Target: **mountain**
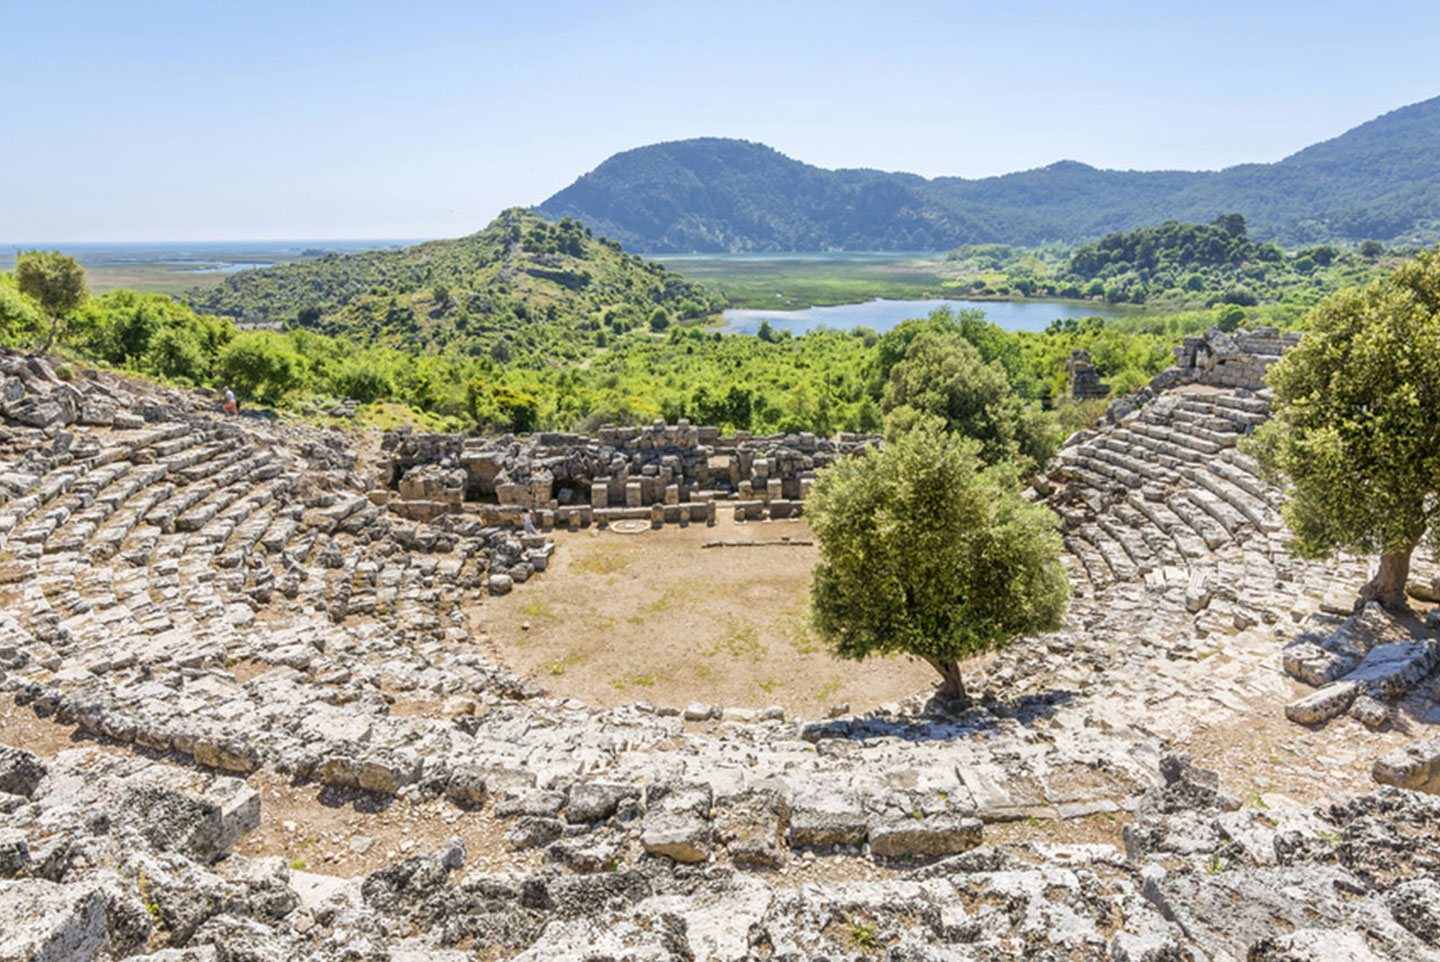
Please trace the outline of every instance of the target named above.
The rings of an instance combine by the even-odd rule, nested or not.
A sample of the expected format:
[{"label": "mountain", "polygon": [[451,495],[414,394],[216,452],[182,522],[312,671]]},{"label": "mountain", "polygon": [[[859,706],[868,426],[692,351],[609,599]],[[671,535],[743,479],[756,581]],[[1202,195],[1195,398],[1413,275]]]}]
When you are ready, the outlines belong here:
[{"label": "mountain", "polygon": [[594,238],[587,227],[567,218],[554,225],[521,208],[505,210],[481,232],[457,239],[433,241],[406,248],[321,257],[276,267],[238,272],[214,287],[191,289],[187,298],[197,311],[226,315],[252,323],[281,324],[345,336],[359,343],[429,349],[490,344],[506,337],[535,345],[543,340],[561,344],[593,339],[603,325],[618,330],[648,323],[658,307],[672,320],[719,308],[715,294],[655,263],[627,253],[615,241]]},{"label": "mountain", "polygon": [[1440,101],[1438,97],[1391,112],[1272,164],[1244,164],[1215,172],[1102,170],[1072,161],[990,178],[927,177],[864,169],[827,170],[789,158],[765,145],[741,140],[706,138],[656,144],[616,154],[534,209],[545,218],[574,217],[632,248],[658,253],[805,250],[941,250],[964,243],[997,242],[1032,245],[1048,241],[1076,242],[1171,219],[1207,222],[1222,212],[1242,212],[1256,238],[1290,243],[1371,239],[1398,241],[1440,238]]},{"label": "mountain", "polygon": [[827,170],[797,162],[762,144],[714,137],[642,147],[618,154],[538,207],[539,214],[554,219],[585,210],[584,221],[599,233],[651,251],[804,250],[859,248],[879,243],[882,249],[935,249],[952,246],[952,239],[986,230],[985,226],[928,198],[923,177],[868,170]]}]

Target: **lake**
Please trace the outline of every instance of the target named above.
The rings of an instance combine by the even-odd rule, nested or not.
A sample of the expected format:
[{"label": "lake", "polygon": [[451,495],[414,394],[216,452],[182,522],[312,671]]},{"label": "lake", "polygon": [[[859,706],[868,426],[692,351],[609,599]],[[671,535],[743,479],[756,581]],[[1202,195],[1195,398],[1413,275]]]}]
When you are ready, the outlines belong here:
[{"label": "lake", "polygon": [[[214,273],[231,273],[244,270],[269,268],[275,266],[274,262],[236,261],[219,262],[207,261],[193,261],[188,260],[176,262],[185,266],[180,266],[173,269],[175,273],[209,274]],[[202,266],[188,266],[190,265],[204,265]]]},{"label": "lake", "polygon": [[768,321],[772,328],[788,330],[797,335],[821,327],[845,331],[859,325],[884,333],[906,319],[924,317],[937,308],[948,307],[954,311],[973,310],[983,311],[989,321],[1008,331],[1042,331],[1054,320],[1097,316],[1109,319],[1122,317],[1123,313],[1109,306],[1085,302],[1045,301],[983,301],[950,299],[898,300],[877,299],[861,303],[807,308],[802,310],[732,309],[725,311],[722,331],[728,333],[755,334],[762,323]]}]

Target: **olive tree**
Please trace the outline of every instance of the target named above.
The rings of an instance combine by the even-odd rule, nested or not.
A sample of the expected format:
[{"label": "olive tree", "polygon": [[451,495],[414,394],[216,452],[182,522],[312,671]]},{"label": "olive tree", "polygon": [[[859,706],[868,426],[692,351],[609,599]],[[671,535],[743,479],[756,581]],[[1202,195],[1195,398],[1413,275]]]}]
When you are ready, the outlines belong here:
[{"label": "olive tree", "polygon": [[1054,513],[1019,497],[1014,469],[1008,464],[986,465],[979,456],[980,444],[924,423],[894,443],[838,462],[819,477],[805,508],[822,554],[811,587],[812,616],[817,629],[836,656],[859,660],[873,654],[905,653],[924,659],[941,674],[941,695],[959,700],[966,697],[959,666],[962,660],[1003,647],[1018,636],[1057,628],[1068,600],[1068,578],[1060,560],[1061,542]]},{"label": "olive tree", "polygon": [[980,441],[981,458],[989,464],[1011,458],[1024,473],[1041,468],[1054,453],[1059,441],[1052,419],[1027,404],[1013,392],[1005,370],[1000,361],[984,362],[978,349],[958,333],[924,331],[910,341],[901,360],[892,365],[882,401],[893,434],[903,433],[921,420],[938,417],[949,431]]},{"label": "olive tree", "polygon": [[1259,428],[1247,446],[1270,478],[1284,484],[1288,498],[1281,511],[1293,532],[1296,551],[1304,557],[1326,557],[1339,550],[1380,556],[1378,572],[1361,591],[1360,604],[1376,599],[1389,608],[1403,608],[1411,554],[1429,530],[1433,544],[1440,548],[1436,522],[1440,496],[1440,250],[1420,255],[1366,288],[1341,291],[1322,302],[1308,314],[1309,334],[1268,372],[1267,383],[1274,389],[1273,419]]},{"label": "olive tree", "polygon": [[87,295],[84,270],[74,258],[56,251],[31,250],[19,253],[16,258],[14,273],[17,286],[22,293],[34,299],[50,320],[50,331],[41,352],[48,352],[55,341],[62,318],[78,308]]}]

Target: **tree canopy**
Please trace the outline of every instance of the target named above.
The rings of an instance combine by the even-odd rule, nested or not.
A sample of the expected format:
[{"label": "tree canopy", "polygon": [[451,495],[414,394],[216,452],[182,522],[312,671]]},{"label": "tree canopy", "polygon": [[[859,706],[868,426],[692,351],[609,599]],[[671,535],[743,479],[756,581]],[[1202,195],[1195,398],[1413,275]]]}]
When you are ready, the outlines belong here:
[{"label": "tree canopy", "polygon": [[74,258],[56,251],[31,250],[17,254],[14,273],[18,290],[34,299],[51,321],[51,328],[43,350],[49,350],[58,332],[61,319],[79,307],[87,295],[84,270]]},{"label": "tree canopy", "polygon": [[1286,483],[1288,499],[1283,511],[1301,555],[1323,557],[1338,550],[1381,555],[1380,570],[1362,594],[1362,601],[1375,598],[1392,607],[1402,606],[1411,553],[1428,529],[1439,548],[1435,524],[1440,492],[1440,251],[1430,251],[1402,265],[1388,278],[1328,297],[1309,316],[1310,333],[1272,369],[1267,380],[1274,390],[1274,418],[1258,430],[1250,447],[1264,469]]},{"label": "tree canopy", "polygon": [[942,695],[964,698],[959,661],[1005,646],[1017,636],[1057,628],[1068,599],[1068,577],[1059,559],[1062,546],[1054,513],[1019,497],[1013,468],[1004,464],[987,466],[980,458],[980,443],[922,425],[885,448],[840,461],[820,476],[805,509],[819,542],[821,559],[815,570],[811,598],[815,626],[837,656],[859,660],[873,654],[907,653],[927,660],[942,676]]},{"label": "tree canopy", "polygon": [[1005,369],[999,360],[986,364],[975,346],[957,333],[923,332],[910,341],[902,360],[893,365],[884,393],[884,409],[895,432],[908,431],[922,418],[937,418],[947,430],[980,441],[979,456],[988,464],[1011,458],[1027,474],[1043,465],[1053,454],[1059,440],[1054,429],[1041,412],[1026,405],[1012,390]]}]

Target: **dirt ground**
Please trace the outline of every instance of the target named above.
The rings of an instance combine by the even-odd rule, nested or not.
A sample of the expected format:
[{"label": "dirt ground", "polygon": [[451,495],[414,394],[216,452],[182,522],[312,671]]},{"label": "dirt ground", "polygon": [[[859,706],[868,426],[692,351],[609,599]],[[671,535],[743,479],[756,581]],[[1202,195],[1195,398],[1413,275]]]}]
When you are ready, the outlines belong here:
[{"label": "dirt ground", "polygon": [[873,658],[861,663],[833,659],[808,624],[810,572],[819,558],[816,547],[796,544],[703,548],[708,541],[813,541],[813,535],[802,521],[735,522],[724,516],[713,528],[700,524],[625,534],[606,529],[555,532],[556,550],[547,570],[506,596],[487,600],[472,613],[472,627],[490,636],[487,646],[508,666],[556,694],[606,706],[642,701],[681,707],[694,700],[714,705],[759,708],[780,704],[789,712],[813,717],[842,702],[859,712],[930,689],[938,678],[927,664],[909,657]]}]

